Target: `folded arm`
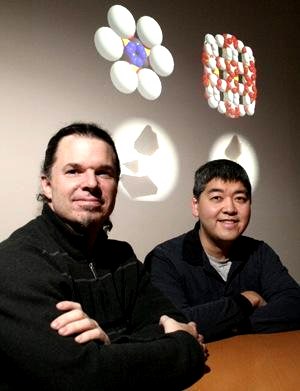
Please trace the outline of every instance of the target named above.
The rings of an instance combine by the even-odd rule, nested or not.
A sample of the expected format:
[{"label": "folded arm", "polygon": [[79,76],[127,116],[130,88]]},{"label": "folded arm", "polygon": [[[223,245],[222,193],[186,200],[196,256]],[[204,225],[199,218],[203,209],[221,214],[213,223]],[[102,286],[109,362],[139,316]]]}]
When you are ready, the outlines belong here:
[{"label": "folded arm", "polygon": [[[300,328],[300,291],[299,286],[291,277],[274,252],[265,243],[261,248],[257,257],[261,259],[259,264],[260,269],[255,271],[259,274],[258,282],[253,286],[253,280],[248,276],[249,286],[239,287],[237,286],[231,295],[221,293],[222,287],[218,294],[210,285],[210,277],[206,276],[200,268],[195,268],[189,271],[179,263],[179,267],[167,253],[157,248],[148,255],[145,262],[148,269],[151,269],[151,277],[153,284],[159,288],[176,306],[180,310],[186,315],[188,319],[196,322],[199,330],[204,336],[206,341],[222,338],[234,333],[253,332],[267,332],[280,331]],[[196,281],[203,295],[193,292],[192,294],[198,295],[198,303],[195,298],[191,299],[191,289],[196,290],[195,286],[191,288],[191,280]],[[197,273],[203,273],[199,278]]]},{"label": "folded arm", "polygon": [[[10,382],[14,382],[16,387],[26,384],[48,391],[71,389],[75,391],[115,390],[121,387],[132,389],[156,389],[160,387],[174,389],[184,389],[200,378],[204,370],[204,352],[198,341],[186,330],[178,328],[178,331],[166,333],[162,331],[151,337],[151,333],[142,331],[148,327],[161,329],[160,325],[148,324],[150,320],[135,319],[140,329],[136,332],[123,337],[110,344],[105,331],[88,318],[76,319],[85,323],[77,324],[76,334],[89,340],[86,344],[75,340],[73,333],[64,335],[60,326],[53,324],[53,320],[61,321],[62,310],[57,307],[57,303],[67,300],[72,301],[74,297],[72,287],[68,278],[44,262],[40,257],[34,262],[34,255],[30,253],[30,264],[26,259],[2,264],[2,271],[5,276],[0,285],[0,324],[0,355],[10,362],[14,363],[13,367],[22,369],[22,376],[18,377],[9,372],[5,373]],[[80,312],[80,308],[70,307],[70,314],[76,317]],[[145,286],[148,293],[152,287]],[[84,335],[85,330],[90,334]],[[144,334],[148,338],[141,338]],[[158,297],[155,292],[154,298]]]},{"label": "folded arm", "polygon": [[264,243],[261,249],[260,256],[262,260],[261,264],[260,281],[261,290],[260,291],[261,296],[265,299],[267,305],[258,306],[250,317],[251,327],[254,332],[276,332],[300,329],[300,289],[299,285],[290,275],[287,269],[282,263],[279,257],[268,245]]}]

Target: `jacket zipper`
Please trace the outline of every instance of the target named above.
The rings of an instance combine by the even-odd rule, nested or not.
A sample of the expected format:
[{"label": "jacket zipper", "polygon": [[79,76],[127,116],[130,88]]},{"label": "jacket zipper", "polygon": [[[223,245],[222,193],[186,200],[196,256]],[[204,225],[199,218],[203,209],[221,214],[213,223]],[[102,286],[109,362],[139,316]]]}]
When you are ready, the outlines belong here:
[{"label": "jacket zipper", "polygon": [[94,266],[93,262],[90,262],[89,265],[89,267],[95,279],[97,279],[98,275],[97,277],[97,273]]}]

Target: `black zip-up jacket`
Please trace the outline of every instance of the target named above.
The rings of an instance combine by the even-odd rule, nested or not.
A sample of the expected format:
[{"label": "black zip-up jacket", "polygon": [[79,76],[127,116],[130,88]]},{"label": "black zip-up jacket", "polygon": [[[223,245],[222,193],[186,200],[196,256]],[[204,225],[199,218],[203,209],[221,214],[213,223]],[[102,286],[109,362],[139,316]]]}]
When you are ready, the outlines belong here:
[{"label": "black zip-up jacket", "polygon": [[[32,390],[71,391],[117,390],[121,389],[138,390],[182,390],[200,378],[204,369],[203,351],[195,339],[187,333],[182,331],[166,334],[158,324],[161,315],[166,314],[180,321],[187,321],[160,292],[152,286],[142,264],[136,258],[129,243],[108,239],[104,233],[100,234],[93,254],[87,255],[85,239],[82,235],[75,234],[45,205],[41,215],[13,233],[9,238],[0,244],[0,349],[1,367],[0,390],[19,390],[27,387]],[[51,321],[62,313],[56,309],[56,303],[63,300],[71,300],[81,303],[83,310],[100,324],[113,343],[106,345],[93,341],[82,345],[75,342],[73,336],[65,337],[50,328]]]},{"label": "black zip-up jacket", "polygon": [[[300,286],[289,274],[277,255],[266,243],[244,236],[239,237],[234,244],[230,256],[232,263],[226,283],[215,269],[210,265],[208,258],[202,247],[199,237],[199,221],[193,230],[160,244],[147,255],[144,266],[151,271],[152,284],[156,286],[190,319],[197,323],[199,332],[204,335],[206,341],[211,341],[242,333],[261,333],[276,332],[300,329]],[[248,300],[239,293],[247,290],[255,291],[266,300],[267,305],[253,310],[252,306]]]}]

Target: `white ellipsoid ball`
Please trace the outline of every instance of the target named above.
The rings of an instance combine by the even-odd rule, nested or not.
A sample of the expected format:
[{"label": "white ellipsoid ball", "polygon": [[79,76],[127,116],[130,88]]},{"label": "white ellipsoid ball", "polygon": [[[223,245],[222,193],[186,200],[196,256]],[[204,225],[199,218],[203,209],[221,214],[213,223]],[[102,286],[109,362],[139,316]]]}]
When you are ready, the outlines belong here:
[{"label": "white ellipsoid ball", "polygon": [[209,79],[212,85],[215,86],[217,85],[218,79],[217,75],[215,74],[211,74],[213,73],[209,74]]},{"label": "white ellipsoid ball", "polygon": [[138,90],[142,96],[146,99],[150,100],[154,100],[158,98],[160,96],[162,88],[161,82],[157,74],[150,69],[146,68],[144,68],[138,71]]},{"label": "white ellipsoid ball", "polygon": [[215,57],[210,57],[208,61],[209,68],[210,67],[213,71],[216,67],[216,61]]},{"label": "white ellipsoid ball", "polygon": [[116,89],[125,94],[129,94],[135,91],[138,85],[138,76],[133,68],[128,62],[124,61],[116,61],[112,66],[110,71],[110,75],[112,82]]},{"label": "white ellipsoid ball", "polygon": [[213,55],[213,51],[211,45],[207,43],[206,42],[204,46],[206,53],[207,53],[211,56]]},{"label": "white ellipsoid ball", "polygon": [[214,109],[218,107],[218,102],[215,98],[214,96],[210,96],[208,99],[208,105],[212,108]]},{"label": "white ellipsoid ball", "polygon": [[174,61],[172,55],[168,49],[163,46],[159,45],[155,45],[151,50],[149,58],[150,64],[154,71],[159,75],[164,77],[168,76],[173,72],[174,68]]},{"label": "white ellipsoid ball", "polygon": [[240,104],[239,103],[239,107],[240,117],[241,117],[245,116],[246,112],[245,111],[244,105]]},{"label": "white ellipsoid ball", "polygon": [[206,87],[205,91],[206,90],[207,97],[212,96],[214,93],[214,86],[213,88],[211,84],[210,84]]},{"label": "white ellipsoid ball", "polygon": [[109,10],[107,16],[109,26],[122,38],[130,38],[134,36],[136,27],[135,21],[133,16],[128,9],[123,6],[119,5],[113,5]]},{"label": "white ellipsoid ball", "polygon": [[219,101],[218,104],[218,111],[222,114],[226,113],[226,107],[224,101]]},{"label": "white ellipsoid ball", "polygon": [[224,36],[219,34],[217,34],[215,38],[216,38],[216,41],[219,47],[223,47],[224,45]]},{"label": "white ellipsoid ball", "polygon": [[255,109],[255,101],[251,103],[250,104],[245,106],[246,113],[250,116],[254,115]]},{"label": "white ellipsoid ball", "polygon": [[138,36],[141,41],[147,48],[151,48],[156,45],[160,45],[162,43],[163,37],[162,31],[159,24],[152,17],[146,16],[142,16],[137,22],[137,32]]},{"label": "white ellipsoid ball", "polygon": [[111,28],[107,27],[100,27],[96,32],[94,38],[95,45],[98,52],[104,58],[109,61],[115,61],[121,58],[123,54],[124,49],[122,40]]},{"label": "white ellipsoid ball", "polygon": [[244,48],[244,43],[242,41],[238,40],[237,42],[238,46],[238,51],[241,52],[242,52],[243,46]]},{"label": "white ellipsoid ball", "polygon": [[206,34],[205,37],[205,42],[207,42],[212,45],[216,42],[215,37],[211,34]]}]

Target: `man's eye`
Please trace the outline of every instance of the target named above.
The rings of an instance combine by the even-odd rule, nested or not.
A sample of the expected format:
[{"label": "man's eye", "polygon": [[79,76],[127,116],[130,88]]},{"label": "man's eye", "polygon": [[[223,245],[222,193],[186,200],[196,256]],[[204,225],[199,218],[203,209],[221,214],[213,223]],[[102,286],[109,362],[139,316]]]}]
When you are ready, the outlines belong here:
[{"label": "man's eye", "polygon": [[215,196],[211,197],[211,200],[216,201],[221,201],[222,199],[222,197],[220,196]]},{"label": "man's eye", "polygon": [[66,174],[71,176],[76,175],[78,174],[78,170],[74,169],[70,169],[66,171]]},{"label": "man's eye", "polygon": [[105,171],[101,171],[96,174],[99,178],[108,179],[112,178],[114,177],[113,173]]},{"label": "man's eye", "polygon": [[243,203],[247,202],[247,197],[243,196],[238,196],[240,197],[236,197],[235,200],[239,203]]}]

